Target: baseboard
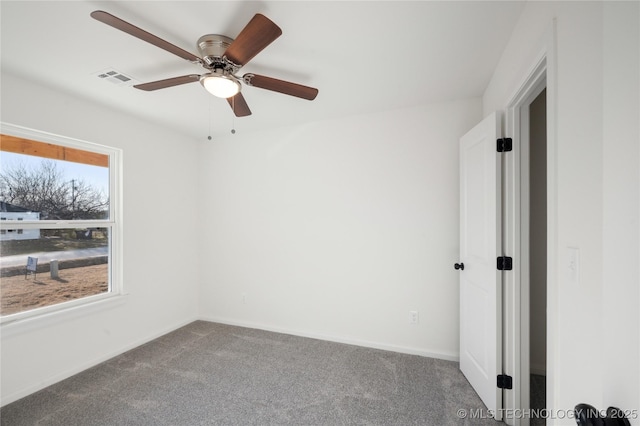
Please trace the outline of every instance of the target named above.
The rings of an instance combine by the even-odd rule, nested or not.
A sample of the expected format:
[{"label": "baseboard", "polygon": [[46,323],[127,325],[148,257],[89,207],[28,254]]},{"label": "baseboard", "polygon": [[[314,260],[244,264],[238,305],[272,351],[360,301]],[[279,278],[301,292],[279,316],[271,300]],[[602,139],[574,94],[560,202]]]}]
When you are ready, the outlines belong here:
[{"label": "baseboard", "polygon": [[178,323],[158,331],[146,337],[97,358],[78,366],[40,381],[37,385],[31,386],[9,395],[1,395],[0,406],[4,406],[61,381],[97,365],[123,353],[142,345],[184,326],[198,319],[194,317],[187,320],[178,322]]},{"label": "baseboard", "polygon": [[210,316],[200,316],[200,320],[267,331],[334,342],[394,352],[420,356],[458,362],[459,360],[459,354],[455,353],[448,353],[436,351],[429,351],[421,349],[396,345],[350,338],[341,336],[329,335],[266,325],[261,323],[254,323],[243,321],[238,321],[230,319]]}]

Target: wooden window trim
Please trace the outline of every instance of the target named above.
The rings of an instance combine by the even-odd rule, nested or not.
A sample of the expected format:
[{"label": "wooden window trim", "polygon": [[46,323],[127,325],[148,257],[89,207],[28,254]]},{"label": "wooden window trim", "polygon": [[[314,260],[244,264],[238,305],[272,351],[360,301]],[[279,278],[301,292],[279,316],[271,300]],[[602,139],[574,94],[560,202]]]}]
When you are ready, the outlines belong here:
[{"label": "wooden window trim", "polygon": [[68,147],[42,142],[35,141],[23,138],[2,134],[0,136],[0,151],[4,151],[9,152],[53,159],[68,161],[102,167],[109,167],[109,155],[86,151],[75,148]]}]

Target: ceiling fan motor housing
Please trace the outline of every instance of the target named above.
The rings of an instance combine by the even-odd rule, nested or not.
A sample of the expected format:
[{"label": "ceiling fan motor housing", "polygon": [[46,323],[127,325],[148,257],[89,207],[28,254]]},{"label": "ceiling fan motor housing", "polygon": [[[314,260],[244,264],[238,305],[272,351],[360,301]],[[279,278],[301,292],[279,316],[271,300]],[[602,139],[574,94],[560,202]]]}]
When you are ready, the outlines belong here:
[{"label": "ceiling fan motor housing", "polygon": [[[223,35],[213,34],[209,34],[203,36],[198,39],[197,45],[200,55],[204,62],[207,68],[211,69],[220,68],[226,68],[231,65],[230,63],[223,58],[226,51],[233,41],[233,39]],[[236,70],[231,71],[235,72]]]}]

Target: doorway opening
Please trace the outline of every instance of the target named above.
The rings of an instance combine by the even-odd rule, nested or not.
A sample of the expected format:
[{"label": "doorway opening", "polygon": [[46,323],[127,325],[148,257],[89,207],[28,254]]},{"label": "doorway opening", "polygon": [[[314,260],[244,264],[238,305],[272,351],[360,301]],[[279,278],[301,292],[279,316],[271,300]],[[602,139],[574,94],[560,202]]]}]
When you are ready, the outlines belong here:
[{"label": "doorway opening", "polygon": [[[530,406],[533,413],[542,413],[546,406],[546,373],[547,333],[547,153],[546,88],[528,105],[529,123],[529,264],[529,347]],[[531,419],[530,425],[545,425],[545,419],[534,415]]]}]

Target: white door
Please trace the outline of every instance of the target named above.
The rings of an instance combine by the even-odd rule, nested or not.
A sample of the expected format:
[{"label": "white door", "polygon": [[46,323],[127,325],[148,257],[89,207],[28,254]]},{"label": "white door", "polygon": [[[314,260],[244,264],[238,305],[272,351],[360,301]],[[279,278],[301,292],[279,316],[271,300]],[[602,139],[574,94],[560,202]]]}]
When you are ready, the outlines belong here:
[{"label": "white door", "polygon": [[501,159],[496,147],[496,141],[500,133],[500,120],[494,112],[460,139],[460,261],[465,268],[459,270],[460,276],[460,369],[488,408],[494,412],[498,421],[502,417],[502,390],[497,387],[497,376],[502,371],[502,343],[501,320],[502,316],[501,289],[501,273],[497,269],[497,257],[501,255]]}]

